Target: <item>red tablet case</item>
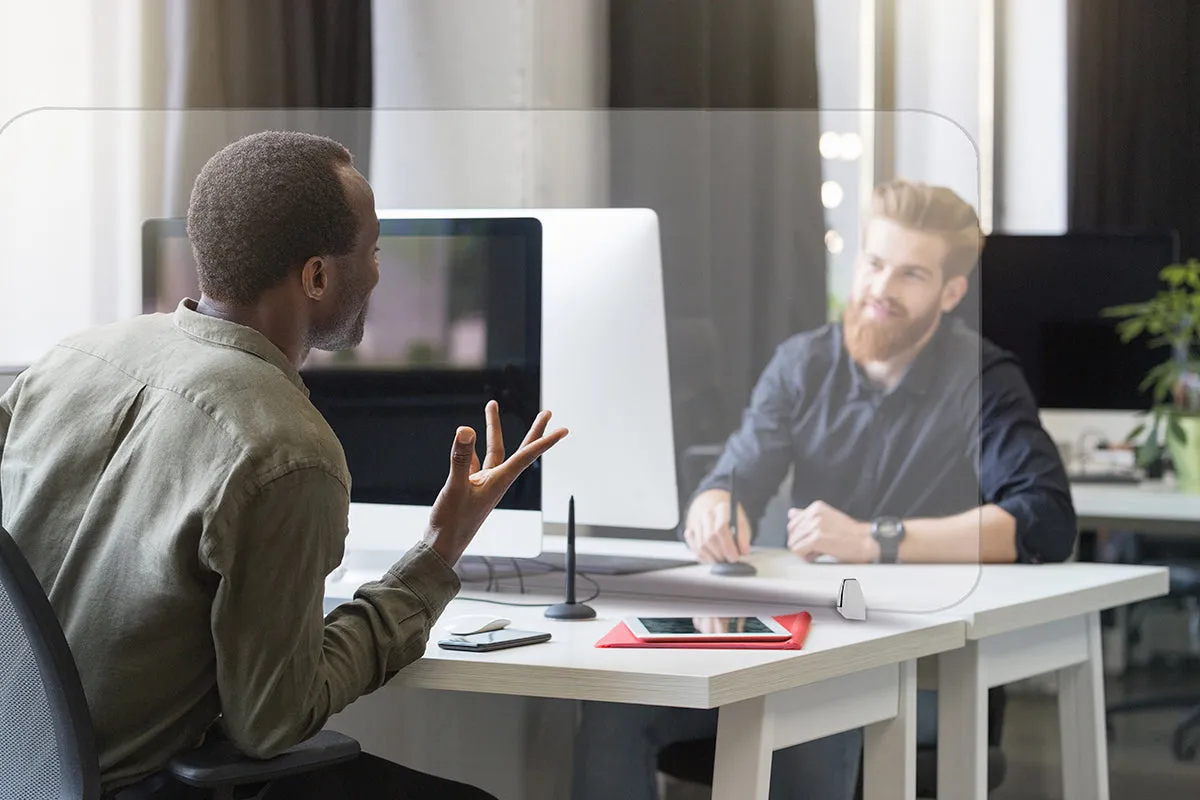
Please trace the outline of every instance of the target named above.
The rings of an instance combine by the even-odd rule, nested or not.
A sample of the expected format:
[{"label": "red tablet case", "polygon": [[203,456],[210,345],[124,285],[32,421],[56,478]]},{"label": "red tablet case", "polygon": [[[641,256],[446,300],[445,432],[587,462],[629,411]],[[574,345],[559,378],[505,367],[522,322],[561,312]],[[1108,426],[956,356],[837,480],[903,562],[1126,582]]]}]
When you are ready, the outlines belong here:
[{"label": "red tablet case", "polygon": [[775,616],[775,620],[792,633],[792,639],[774,642],[769,641],[685,642],[648,642],[637,639],[622,621],[596,643],[595,647],[606,648],[622,647],[627,648],[683,649],[753,649],[776,650],[802,650],[811,625],[812,615],[806,611],[794,614]]}]

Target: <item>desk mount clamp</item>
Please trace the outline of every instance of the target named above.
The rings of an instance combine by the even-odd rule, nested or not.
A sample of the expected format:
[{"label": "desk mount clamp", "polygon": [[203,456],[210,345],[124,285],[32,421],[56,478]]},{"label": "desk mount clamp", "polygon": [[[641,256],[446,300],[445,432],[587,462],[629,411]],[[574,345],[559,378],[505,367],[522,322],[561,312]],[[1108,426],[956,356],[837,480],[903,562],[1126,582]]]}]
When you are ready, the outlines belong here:
[{"label": "desk mount clamp", "polygon": [[842,582],[836,604],[836,610],[844,619],[858,621],[866,620],[867,614],[865,599],[860,585],[855,578],[845,578]]}]

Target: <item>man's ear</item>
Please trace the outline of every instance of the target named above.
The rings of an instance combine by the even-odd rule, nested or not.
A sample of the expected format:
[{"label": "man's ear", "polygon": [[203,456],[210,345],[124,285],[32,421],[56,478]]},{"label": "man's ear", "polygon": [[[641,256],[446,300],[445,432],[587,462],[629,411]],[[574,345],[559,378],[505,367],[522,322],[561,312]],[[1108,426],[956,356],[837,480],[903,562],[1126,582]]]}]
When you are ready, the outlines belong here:
[{"label": "man's ear", "polygon": [[303,288],[307,297],[313,300],[321,300],[327,288],[329,277],[326,260],[320,257],[312,257],[304,264],[301,275]]},{"label": "man's ear", "polygon": [[942,313],[947,313],[951,311],[960,303],[967,292],[968,288],[968,281],[966,277],[962,276],[956,276],[946,281],[942,290],[941,307]]}]

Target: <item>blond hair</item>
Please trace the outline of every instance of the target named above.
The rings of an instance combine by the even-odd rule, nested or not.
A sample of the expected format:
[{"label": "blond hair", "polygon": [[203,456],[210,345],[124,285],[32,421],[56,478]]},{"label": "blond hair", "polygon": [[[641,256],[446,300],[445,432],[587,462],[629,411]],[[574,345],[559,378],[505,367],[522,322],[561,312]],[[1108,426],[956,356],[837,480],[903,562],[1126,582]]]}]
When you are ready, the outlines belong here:
[{"label": "blond hair", "polygon": [[875,218],[888,219],[912,230],[942,236],[949,245],[949,252],[943,265],[944,278],[967,277],[974,268],[983,245],[982,232],[977,214],[970,204],[965,201],[949,188],[895,179],[876,186],[864,215],[862,229],[865,238],[868,223]]}]

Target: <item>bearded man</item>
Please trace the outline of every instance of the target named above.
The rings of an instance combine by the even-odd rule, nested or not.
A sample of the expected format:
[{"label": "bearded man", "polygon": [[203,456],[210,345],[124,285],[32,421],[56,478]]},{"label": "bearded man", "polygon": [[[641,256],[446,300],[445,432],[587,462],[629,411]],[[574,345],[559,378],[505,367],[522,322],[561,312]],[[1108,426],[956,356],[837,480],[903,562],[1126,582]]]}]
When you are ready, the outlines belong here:
[{"label": "bearded man", "polygon": [[[1057,448],[1041,425],[1036,404],[1015,357],[987,341],[949,313],[962,301],[983,240],[973,207],[947,188],[896,180],[877,186],[864,213],[861,244],[844,319],[784,340],[757,382],[739,428],[729,437],[716,464],[691,497],[682,528],[689,548],[704,563],[736,561],[749,551],[754,525],[791,468],[792,480],[786,531],[763,531],[763,538],[777,538],[799,557],[853,563],[941,562],[1032,563],[1062,561],[1072,553],[1077,525],[1067,479]],[[715,736],[717,712],[590,703],[584,707],[575,777],[575,800],[604,796],[652,800],[657,752],[668,744]],[[861,756],[861,731],[850,731],[775,753],[769,797],[848,800],[854,795]],[[921,692],[918,702],[918,742],[936,742],[936,693]],[[729,527],[732,480],[736,480],[738,525],[736,538]],[[1002,708],[1003,694],[993,693],[993,717]]]}]

